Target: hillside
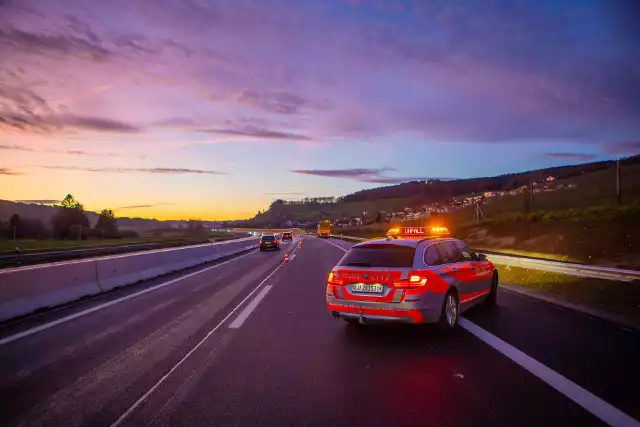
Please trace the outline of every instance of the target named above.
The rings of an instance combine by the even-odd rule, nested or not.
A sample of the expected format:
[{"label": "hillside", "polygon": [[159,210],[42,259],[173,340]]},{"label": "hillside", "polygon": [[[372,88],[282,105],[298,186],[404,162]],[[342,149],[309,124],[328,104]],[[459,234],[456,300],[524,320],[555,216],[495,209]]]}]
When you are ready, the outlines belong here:
[{"label": "hillside", "polygon": [[[0,200],[0,221],[8,221],[13,214],[16,214],[23,218],[28,218],[42,221],[45,225],[50,224],[51,218],[55,215],[57,208],[52,206],[14,202],[5,200]],[[186,227],[186,221],[159,221],[155,219],[131,218],[124,217],[116,219],[120,230],[132,230],[138,232],[144,232],[154,230],[161,228],[181,228]],[[95,226],[98,219],[98,214],[94,212],[86,211],[85,215],[88,219],[91,227]]]},{"label": "hillside", "polygon": [[[506,192],[518,189],[531,183],[544,181],[553,176],[555,188],[566,188],[560,192],[544,188],[536,189],[534,209],[549,211],[596,206],[609,206],[615,204],[616,194],[616,161],[603,161],[577,165],[556,167],[490,177],[442,181],[435,180],[410,182],[401,184],[359,191],[337,199],[321,198],[316,201],[274,201],[268,209],[242,224],[258,226],[288,222],[316,222],[324,218],[335,220],[362,216],[363,211],[367,211],[366,221],[375,221],[380,211],[389,212],[401,211],[405,208],[420,209],[423,205],[436,203],[447,204],[454,198],[458,199],[464,196],[480,195],[486,192]],[[624,201],[632,201],[640,197],[640,154],[621,160],[622,193]],[[526,211],[529,196],[526,192],[517,196],[498,197],[482,201],[486,217]],[[472,220],[474,212],[470,207],[457,210],[449,214],[455,222],[464,223]],[[567,186],[575,189],[566,191]]]},{"label": "hillside", "polygon": [[[517,173],[488,177],[443,181],[435,180],[410,182],[397,185],[364,190],[345,196],[341,200],[345,202],[368,201],[403,198],[415,199],[416,204],[420,203],[433,202],[470,194],[515,189],[528,184],[532,181],[540,181],[550,176],[560,179],[566,179],[614,167],[616,161],[603,161],[576,165],[555,167]],[[622,160],[622,166],[628,166],[634,164],[640,164],[640,154]]]}]

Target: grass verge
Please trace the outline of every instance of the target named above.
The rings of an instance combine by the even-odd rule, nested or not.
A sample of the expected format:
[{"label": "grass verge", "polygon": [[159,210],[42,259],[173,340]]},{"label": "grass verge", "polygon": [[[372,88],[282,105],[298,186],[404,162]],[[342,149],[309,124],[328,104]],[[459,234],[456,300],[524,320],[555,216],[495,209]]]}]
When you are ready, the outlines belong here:
[{"label": "grass verge", "polygon": [[16,246],[19,247],[22,253],[29,253],[93,248],[125,246],[129,245],[165,243],[170,244],[190,243],[194,244],[208,242],[208,238],[214,238],[218,241],[226,240],[232,238],[238,238],[238,234],[222,232],[224,233],[210,233],[209,235],[193,236],[142,236],[134,238],[112,239],[62,240],[41,240],[31,239],[5,240],[0,240],[0,254],[12,254]]},{"label": "grass verge", "polygon": [[509,249],[495,249],[475,247],[473,249],[477,252],[481,253],[488,252],[486,253],[494,252],[507,255],[521,256],[525,257],[545,259],[556,261],[568,262],[573,263],[579,263],[583,262],[579,259],[566,255],[548,253],[544,253],[528,251]]},{"label": "grass verge", "polygon": [[636,320],[640,320],[640,282],[620,282],[591,278],[577,277],[558,273],[554,273],[515,267],[502,266],[499,270],[500,282],[534,292],[542,294],[611,313],[627,316]]}]

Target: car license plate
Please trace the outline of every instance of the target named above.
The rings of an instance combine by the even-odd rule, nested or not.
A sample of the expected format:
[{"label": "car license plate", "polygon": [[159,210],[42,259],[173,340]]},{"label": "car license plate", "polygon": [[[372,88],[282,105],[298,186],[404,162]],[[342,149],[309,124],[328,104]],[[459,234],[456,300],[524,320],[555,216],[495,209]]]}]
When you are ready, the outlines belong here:
[{"label": "car license plate", "polygon": [[352,285],[352,291],[358,292],[369,293],[382,293],[383,291],[383,285],[381,284],[372,284],[356,283]]}]

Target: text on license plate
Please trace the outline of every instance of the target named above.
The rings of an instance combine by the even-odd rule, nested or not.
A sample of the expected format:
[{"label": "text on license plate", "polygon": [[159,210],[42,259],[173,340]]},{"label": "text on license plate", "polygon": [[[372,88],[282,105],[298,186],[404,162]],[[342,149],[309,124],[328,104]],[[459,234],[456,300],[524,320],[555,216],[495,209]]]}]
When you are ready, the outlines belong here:
[{"label": "text on license plate", "polygon": [[372,284],[356,283],[352,285],[352,291],[358,292],[369,293],[382,293],[383,291],[383,285],[381,284]]}]

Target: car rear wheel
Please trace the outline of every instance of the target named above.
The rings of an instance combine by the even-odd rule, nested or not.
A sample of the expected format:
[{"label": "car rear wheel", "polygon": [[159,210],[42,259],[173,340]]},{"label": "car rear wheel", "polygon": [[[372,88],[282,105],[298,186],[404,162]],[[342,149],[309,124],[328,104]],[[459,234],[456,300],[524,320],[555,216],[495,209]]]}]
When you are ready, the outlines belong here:
[{"label": "car rear wheel", "polygon": [[487,297],[485,301],[485,305],[489,307],[495,307],[497,304],[498,282],[498,277],[497,273],[494,273],[492,279],[489,295]]},{"label": "car rear wheel", "polygon": [[442,309],[440,317],[438,324],[439,328],[446,331],[453,329],[456,325],[458,320],[459,308],[458,301],[456,293],[451,289],[447,294],[444,300]]}]

